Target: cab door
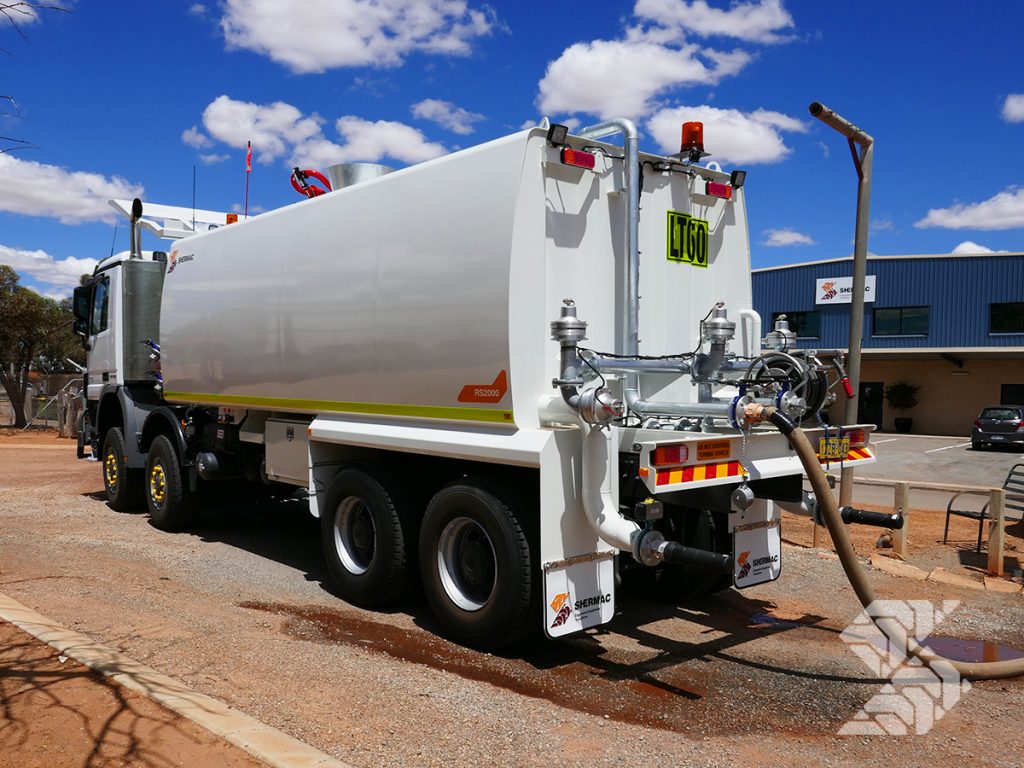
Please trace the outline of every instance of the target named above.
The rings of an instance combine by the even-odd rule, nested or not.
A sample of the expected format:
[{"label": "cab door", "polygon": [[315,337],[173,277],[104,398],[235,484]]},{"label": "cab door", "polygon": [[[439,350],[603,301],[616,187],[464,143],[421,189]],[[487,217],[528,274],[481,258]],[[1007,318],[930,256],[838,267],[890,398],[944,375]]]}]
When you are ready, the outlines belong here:
[{"label": "cab door", "polygon": [[92,285],[90,310],[87,334],[89,345],[87,368],[88,372],[87,399],[97,400],[105,384],[117,382],[115,307],[111,297],[117,282],[117,274],[106,273],[95,278]]}]

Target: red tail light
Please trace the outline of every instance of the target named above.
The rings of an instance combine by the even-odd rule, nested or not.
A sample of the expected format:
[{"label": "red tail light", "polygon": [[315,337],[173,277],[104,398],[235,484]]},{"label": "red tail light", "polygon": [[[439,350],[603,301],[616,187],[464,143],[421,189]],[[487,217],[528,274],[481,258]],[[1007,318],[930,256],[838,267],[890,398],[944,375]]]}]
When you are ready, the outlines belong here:
[{"label": "red tail light", "polygon": [[849,438],[851,448],[862,447],[866,444],[867,440],[866,432],[862,429],[853,429],[844,432],[844,436]]},{"label": "red tail light", "polygon": [[980,429],[981,428],[981,424],[980,419],[976,419],[974,422],[974,425],[975,427]]},{"label": "red tail light", "polygon": [[587,169],[593,169],[595,166],[596,156],[590,153],[563,147],[561,151],[561,161],[563,164],[570,165]]},{"label": "red tail light", "polygon": [[680,465],[686,462],[688,458],[688,449],[686,445],[680,444],[661,446],[656,448],[652,455],[652,464],[655,466]]},{"label": "red tail light", "polygon": [[732,198],[732,187],[728,184],[710,181],[706,183],[706,195],[728,200]]}]

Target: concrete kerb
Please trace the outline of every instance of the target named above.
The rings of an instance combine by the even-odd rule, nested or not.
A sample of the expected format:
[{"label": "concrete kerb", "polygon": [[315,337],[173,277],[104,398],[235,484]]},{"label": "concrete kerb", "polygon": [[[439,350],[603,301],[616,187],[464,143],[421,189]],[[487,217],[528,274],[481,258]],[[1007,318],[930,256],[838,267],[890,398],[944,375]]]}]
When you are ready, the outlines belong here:
[{"label": "concrete kerb", "polygon": [[52,647],[59,652],[110,678],[120,685],[139,693],[197,724],[275,768],[354,768],[349,764],[342,762],[209,696],[194,691],[178,681],[130,658],[79,633],[67,629],[0,592],[0,617]]}]

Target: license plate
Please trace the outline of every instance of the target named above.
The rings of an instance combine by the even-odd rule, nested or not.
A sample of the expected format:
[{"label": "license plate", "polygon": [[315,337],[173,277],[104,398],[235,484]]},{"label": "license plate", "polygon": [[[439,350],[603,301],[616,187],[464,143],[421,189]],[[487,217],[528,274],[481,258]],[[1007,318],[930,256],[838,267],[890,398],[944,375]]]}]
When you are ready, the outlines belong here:
[{"label": "license plate", "polygon": [[850,439],[846,437],[841,438],[835,437],[823,438],[819,438],[819,447],[818,454],[819,458],[828,459],[845,459],[849,452],[850,446]]},{"label": "license plate", "polygon": [[996,441],[1003,440],[1006,438],[1002,435],[991,435],[991,440]]}]

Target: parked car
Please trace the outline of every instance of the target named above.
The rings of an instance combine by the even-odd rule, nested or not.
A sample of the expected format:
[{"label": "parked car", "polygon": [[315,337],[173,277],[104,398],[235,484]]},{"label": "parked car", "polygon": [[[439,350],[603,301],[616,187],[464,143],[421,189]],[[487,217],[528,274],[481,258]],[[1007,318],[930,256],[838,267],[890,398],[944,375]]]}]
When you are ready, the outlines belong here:
[{"label": "parked car", "polygon": [[1024,444],[1024,406],[1007,405],[985,407],[974,422],[971,439],[973,449],[979,450],[990,445],[1007,444]]}]

